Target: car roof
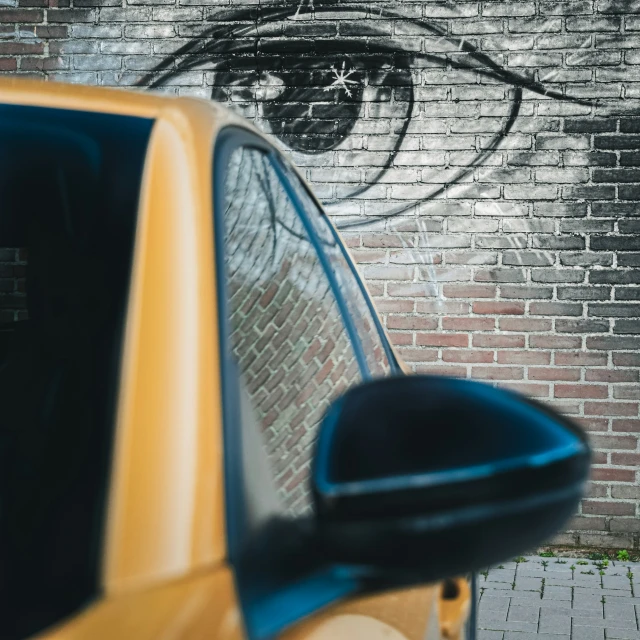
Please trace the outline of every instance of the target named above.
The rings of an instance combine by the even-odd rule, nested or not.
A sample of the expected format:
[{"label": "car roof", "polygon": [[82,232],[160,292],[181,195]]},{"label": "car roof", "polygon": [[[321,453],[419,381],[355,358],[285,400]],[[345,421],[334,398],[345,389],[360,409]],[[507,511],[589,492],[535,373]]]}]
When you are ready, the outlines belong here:
[{"label": "car roof", "polygon": [[222,121],[226,124],[241,124],[246,127],[248,123],[225,107],[210,101],[197,98],[162,95],[147,91],[135,91],[133,87],[125,88],[110,88],[51,82],[5,76],[0,78],[0,104],[6,104],[96,112],[148,118],[157,118],[161,112],[167,109],[183,111],[187,118],[194,105],[198,105],[198,111],[202,114],[202,105],[206,105],[213,119]]}]

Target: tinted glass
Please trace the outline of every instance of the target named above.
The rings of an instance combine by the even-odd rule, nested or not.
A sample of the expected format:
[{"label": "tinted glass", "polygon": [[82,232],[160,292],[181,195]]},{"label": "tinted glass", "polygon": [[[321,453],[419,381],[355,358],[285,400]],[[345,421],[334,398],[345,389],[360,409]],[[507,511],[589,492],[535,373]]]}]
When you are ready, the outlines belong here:
[{"label": "tinted glass", "polygon": [[318,255],[269,158],[259,149],[239,146],[230,156],[224,186],[225,257],[229,297],[228,306],[231,348],[256,417],[277,489],[286,506],[294,513],[303,512],[309,507],[308,486],[311,448],[323,413],[332,401],[361,379],[357,361],[337,301]]},{"label": "tinted glass", "polygon": [[0,407],[0,622],[3,638],[22,638],[47,627],[89,601],[98,593],[101,550],[122,332],[128,288],[140,181],[152,121],[137,118],[27,107],[0,105]]},{"label": "tinted glass", "polygon": [[301,203],[314,230],[321,242],[321,247],[328,259],[342,296],[345,301],[361,342],[369,372],[374,376],[383,376],[390,374],[391,368],[382,337],[373,316],[357,274],[348,261],[343,246],[339,241],[326,215],[318,206],[293,170],[283,163],[283,167]]}]

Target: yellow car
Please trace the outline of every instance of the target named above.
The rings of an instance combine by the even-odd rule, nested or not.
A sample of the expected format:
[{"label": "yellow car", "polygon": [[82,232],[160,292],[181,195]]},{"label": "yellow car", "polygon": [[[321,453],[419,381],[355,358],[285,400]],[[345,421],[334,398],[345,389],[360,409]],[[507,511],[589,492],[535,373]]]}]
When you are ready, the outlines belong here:
[{"label": "yellow car", "polygon": [[35,637],[60,640],[181,639],[429,640],[462,638],[470,601],[465,575],[539,544],[572,515],[588,473],[590,452],[584,434],[564,418],[517,395],[468,381],[409,375],[395,354],[345,248],[308,187],[281,153],[247,122],[210,102],[112,90],[2,79],[0,89],[0,639]]}]

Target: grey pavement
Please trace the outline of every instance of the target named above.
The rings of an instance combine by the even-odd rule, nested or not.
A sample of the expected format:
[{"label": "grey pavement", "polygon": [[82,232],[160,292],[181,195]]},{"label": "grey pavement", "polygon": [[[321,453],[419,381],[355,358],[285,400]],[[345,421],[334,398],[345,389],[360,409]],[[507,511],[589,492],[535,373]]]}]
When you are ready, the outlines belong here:
[{"label": "grey pavement", "polygon": [[640,563],[615,561],[609,560],[607,565],[601,561],[577,558],[525,556],[492,568],[478,576],[479,598],[478,640],[640,640]]}]

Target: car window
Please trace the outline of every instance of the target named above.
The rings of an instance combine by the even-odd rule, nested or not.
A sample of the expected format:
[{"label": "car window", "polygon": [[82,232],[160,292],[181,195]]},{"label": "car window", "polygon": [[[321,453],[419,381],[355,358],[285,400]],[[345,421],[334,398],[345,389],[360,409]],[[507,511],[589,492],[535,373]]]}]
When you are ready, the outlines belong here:
[{"label": "car window", "polygon": [[329,404],[351,386],[360,382],[363,376],[340,306],[318,252],[268,155],[255,147],[241,146],[232,151],[227,161],[224,183],[224,261],[226,270],[227,308],[230,347],[262,434],[262,443],[278,493],[290,513],[302,513],[309,509],[308,481],[312,448],[320,421]]},{"label": "car window", "polygon": [[31,637],[85,605],[99,594],[102,549],[120,359],[142,171],[153,121],[135,117],[0,104],[0,418],[0,600],[2,604],[2,639]]},{"label": "car window", "polygon": [[329,261],[331,269],[345,301],[363,347],[368,369],[373,376],[381,376],[388,375],[392,369],[389,349],[380,327],[374,316],[375,312],[365,296],[364,289],[353,264],[349,260],[342,244],[326,215],[314,200],[296,174],[285,162],[280,162],[299,201],[321,242],[321,247]]}]

